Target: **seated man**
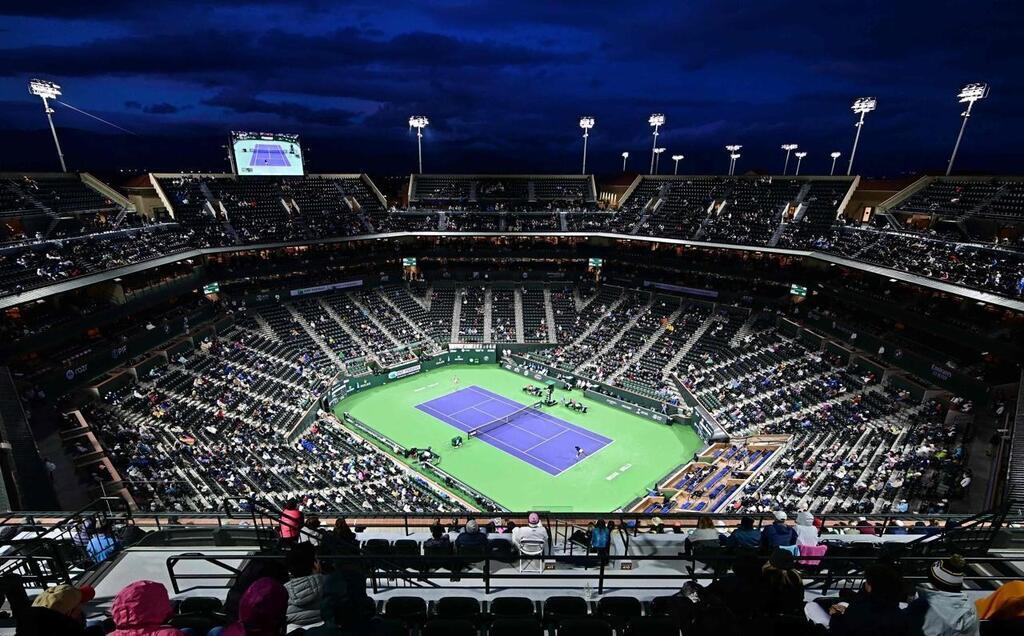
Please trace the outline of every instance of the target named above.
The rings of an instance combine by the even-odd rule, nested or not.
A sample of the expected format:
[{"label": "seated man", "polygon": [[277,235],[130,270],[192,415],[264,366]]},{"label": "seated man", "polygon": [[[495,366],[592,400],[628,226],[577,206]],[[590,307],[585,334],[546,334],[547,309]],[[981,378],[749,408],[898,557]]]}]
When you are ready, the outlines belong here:
[{"label": "seated man", "polygon": [[548,537],[546,529],[542,526],[538,513],[530,513],[528,517],[528,525],[514,527],[512,534],[513,542],[518,550],[523,541],[540,542],[545,544],[545,552],[547,549]]},{"label": "seated man", "polygon": [[320,622],[321,603],[323,584],[323,577],[320,572],[313,544],[306,542],[295,544],[285,557],[290,577],[285,585],[288,595],[287,619],[289,623],[307,625]]}]

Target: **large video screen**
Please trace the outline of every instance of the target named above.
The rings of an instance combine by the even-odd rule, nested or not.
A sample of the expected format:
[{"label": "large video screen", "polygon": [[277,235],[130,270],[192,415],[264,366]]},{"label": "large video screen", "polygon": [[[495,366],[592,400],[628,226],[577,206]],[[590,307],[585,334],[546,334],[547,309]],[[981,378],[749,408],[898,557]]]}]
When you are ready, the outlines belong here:
[{"label": "large video screen", "polygon": [[232,153],[237,174],[241,176],[302,176],[304,172],[302,156],[298,135],[273,133],[232,132]]}]

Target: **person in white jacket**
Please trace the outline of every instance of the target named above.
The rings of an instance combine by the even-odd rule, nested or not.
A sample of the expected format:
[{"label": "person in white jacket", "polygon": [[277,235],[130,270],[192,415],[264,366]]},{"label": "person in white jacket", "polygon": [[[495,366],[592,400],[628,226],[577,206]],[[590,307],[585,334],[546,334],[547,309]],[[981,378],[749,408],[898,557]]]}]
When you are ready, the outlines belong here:
[{"label": "person in white jacket", "polygon": [[814,519],[812,514],[807,511],[802,511],[797,514],[795,528],[797,536],[796,545],[817,546],[819,543],[819,533],[818,528],[814,526]]},{"label": "person in white jacket", "polygon": [[976,605],[962,592],[963,580],[966,563],[961,555],[954,555],[943,561],[936,561],[929,570],[928,580],[933,589],[918,586],[916,599],[911,602],[907,610],[912,615],[912,623],[919,625],[922,636],[978,636],[980,628]]}]

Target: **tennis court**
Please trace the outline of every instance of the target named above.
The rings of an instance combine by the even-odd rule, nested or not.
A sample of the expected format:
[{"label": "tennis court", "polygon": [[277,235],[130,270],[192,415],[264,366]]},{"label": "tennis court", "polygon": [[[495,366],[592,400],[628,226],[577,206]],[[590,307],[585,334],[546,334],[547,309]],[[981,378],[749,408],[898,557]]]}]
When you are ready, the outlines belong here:
[{"label": "tennis court", "polygon": [[260,165],[265,166],[288,167],[291,165],[285,152],[279,145],[273,144],[257,144],[254,145],[249,165],[252,166]]},{"label": "tennis court", "polygon": [[[613,440],[578,426],[533,407],[525,408],[523,404],[474,385],[416,405],[418,409],[465,433],[483,427],[475,439],[491,445],[539,469],[556,476],[610,444]],[[575,449],[577,445],[585,451],[583,458],[577,458]]]}]

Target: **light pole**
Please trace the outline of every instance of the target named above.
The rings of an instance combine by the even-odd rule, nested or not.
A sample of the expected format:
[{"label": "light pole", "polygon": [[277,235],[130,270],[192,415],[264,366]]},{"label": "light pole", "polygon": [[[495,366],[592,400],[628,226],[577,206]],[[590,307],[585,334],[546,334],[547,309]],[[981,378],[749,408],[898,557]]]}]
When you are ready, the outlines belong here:
[{"label": "light pole", "polygon": [[671,157],[675,164],[674,167],[674,175],[678,175],[678,169],[679,161],[683,159],[685,155],[678,154]]},{"label": "light pole", "polygon": [[654,173],[657,174],[660,172],[660,157],[662,153],[667,149],[663,147],[654,148],[654,152],[656,156],[656,159]]},{"label": "light pole", "polygon": [[409,118],[409,127],[417,129],[418,163],[419,173],[423,174],[422,145],[422,139],[423,135],[422,130],[430,124],[427,116],[417,115]]},{"label": "light pole", "polygon": [[851,174],[856,151],[866,114],[876,109],[877,103],[877,99],[873,97],[865,97],[856,99],[850,109],[856,114],[859,114],[859,119],[856,125],[857,129],[853,146],[848,164],[847,175]]},{"label": "light pole", "polygon": [[55,128],[52,117],[54,110],[50,108],[48,100],[55,99],[62,94],[60,86],[53,82],[37,79],[32,79],[29,83],[29,88],[30,94],[40,97],[43,103],[45,112],[49,123],[55,144],[61,166],[63,172],[67,172],[65,161]]},{"label": "light pole", "polygon": [[579,121],[579,127],[584,130],[583,138],[584,142],[583,151],[583,155],[582,174],[586,174],[586,165],[587,145],[589,134],[589,130],[593,128],[596,120],[591,116],[584,116]]},{"label": "light pole", "polygon": [[961,115],[963,119],[947,168],[946,175],[950,175],[959,146],[969,117],[974,103],[979,100],[986,98],[989,93],[989,88],[987,84],[983,83],[972,83],[964,86],[958,95],[959,103],[968,103],[967,108]]},{"label": "light pole", "polygon": [[651,161],[650,173],[654,175],[655,165],[655,160],[657,145],[657,139],[660,127],[665,124],[665,114],[656,113],[649,116],[649,124],[654,128]]},{"label": "light pole", "polygon": [[834,176],[834,172],[837,159],[841,156],[841,152],[837,151],[833,151],[830,155],[832,159],[832,164],[830,172],[830,176]]},{"label": "light pole", "polygon": [[734,144],[732,145],[728,145],[724,148],[730,153],[730,162],[728,174],[730,176],[734,175],[734,170],[735,162],[740,156],[738,152],[743,146]]},{"label": "light pole", "polygon": [[799,176],[800,168],[803,158],[808,154],[804,151],[794,153],[798,160],[797,166],[796,167],[795,176]]},{"label": "light pole", "polygon": [[783,144],[781,147],[782,150],[786,151],[786,157],[785,159],[783,175],[787,175],[788,166],[788,162],[790,158],[790,153],[798,148],[798,144]]},{"label": "light pole", "polygon": [[628,151],[624,151],[621,155],[623,160],[623,173],[625,173],[626,169],[626,164],[629,157],[629,153]]}]

